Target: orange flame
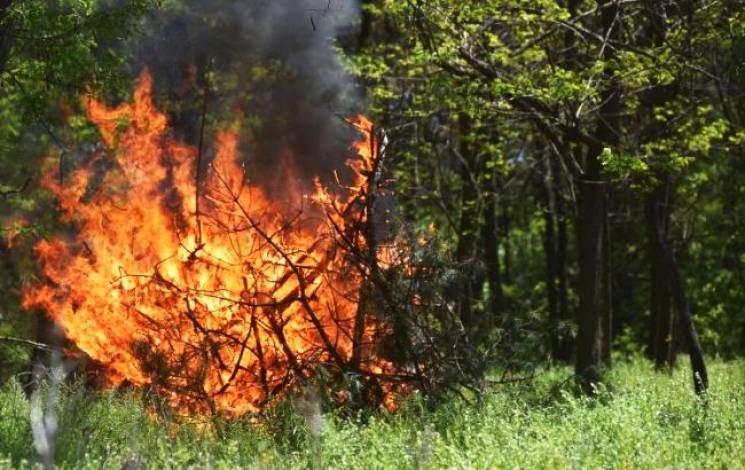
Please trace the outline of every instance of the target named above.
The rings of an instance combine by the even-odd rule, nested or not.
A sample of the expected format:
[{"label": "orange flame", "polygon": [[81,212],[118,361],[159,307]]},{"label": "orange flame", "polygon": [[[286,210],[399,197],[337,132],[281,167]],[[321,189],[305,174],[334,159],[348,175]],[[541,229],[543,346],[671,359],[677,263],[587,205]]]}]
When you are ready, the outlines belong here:
[{"label": "orange flame", "polygon": [[[370,122],[362,116],[353,121],[365,138],[353,145],[358,157],[347,161],[355,176],[340,196],[317,182],[315,193],[304,199],[306,207],[293,207],[269,200],[261,188],[247,184],[244,172],[237,162],[237,132],[221,132],[217,137],[214,160],[201,179],[198,205],[195,169],[197,150],[170,137],[167,118],[152,102],[151,77],[144,71],[131,102],[112,108],[92,99],[86,105],[88,117],[99,129],[108,150],[71,174],[64,186],[48,174],[43,183],[58,197],[65,221],[73,222],[78,231],[74,241],[58,239],[40,242],[34,247],[45,282],[24,290],[24,306],[43,308],[78,348],[105,366],[108,383],[152,387],[169,396],[174,406],[194,412],[217,412],[234,415],[257,410],[299,378],[308,378],[317,364],[375,374],[392,374],[393,365],[375,355],[376,338],[385,328],[363,311],[360,301],[363,272],[349,268],[347,256],[335,240],[341,233],[362,247],[366,242],[355,226],[365,219],[364,205],[367,177],[376,158]],[[112,157],[116,169],[98,176],[92,164]],[[383,399],[389,408],[395,406],[391,395]]]}]

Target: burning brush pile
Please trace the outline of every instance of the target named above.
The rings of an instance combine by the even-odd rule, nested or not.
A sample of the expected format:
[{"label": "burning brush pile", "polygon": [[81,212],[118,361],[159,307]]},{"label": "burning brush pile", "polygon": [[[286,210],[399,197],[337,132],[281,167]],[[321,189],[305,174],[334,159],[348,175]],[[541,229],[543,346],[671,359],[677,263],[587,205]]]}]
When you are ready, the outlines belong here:
[{"label": "burning brush pile", "polygon": [[353,375],[365,384],[365,398],[394,408],[396,395],[406,390],[411,379],[378,351],[393,329],[363,298],[379,272],[391,259],[394,250],[372,243],[370,208],[379,184],[377,144],[369,122],[362,116],[351,121],[361,135],[347,164],[352,176],[330,188],[317,181],[313,192],[303,194],[287,181],[287,200],[272,200],[260,186],[248,183],[238,155],[239,130],[225,130],[216,137],[211,161],[201,166],[202,151],[173,139],[166,116],[153,105],[151,76],[143,72],[132,101],[112,108],[94,99],[86,102],[87,118],[98,127],[105,145],[60,182],[56,169],[48,174],[43,184],[57,196],[64,219],[75,228],[75,237],[38,242],[35,249],[43,281],[24,292],[25,307],[43,309],[59,326],[76,348],[102,366],[106,382],[112,386],[124,384],[151,389],[167,397],[173,406],[186,412],[237,415],[258,410],[322,369],[335,378]]}]

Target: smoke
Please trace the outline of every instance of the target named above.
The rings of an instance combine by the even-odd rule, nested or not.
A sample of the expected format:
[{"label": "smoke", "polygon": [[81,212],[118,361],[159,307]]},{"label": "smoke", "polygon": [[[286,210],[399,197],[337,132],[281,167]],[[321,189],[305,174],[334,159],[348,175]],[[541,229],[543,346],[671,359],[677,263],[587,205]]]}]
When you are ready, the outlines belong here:
[{"label": "smoke", "polygon": [[341,117],[357,113],[360,95],[352,78],[342,65],[337,49],[339,38],[352,37],[358,26],[359,9],[356,0],[185,0],[180,7],[164,11],[146,23],[145,38],[138,43],[135,70],[147,66],[153,75],[155,92],[161,94],[161,105],[165,106],[180,137],[193,144],[198,142],[202,116],[202,89],[209,89],[207,106],[210,123],[242,115],[242,132],[246,146],[243,150],[250,179],[271,189],[290,178],[309,183],[314,176],[327,177],[342,167],[355,134]]}]

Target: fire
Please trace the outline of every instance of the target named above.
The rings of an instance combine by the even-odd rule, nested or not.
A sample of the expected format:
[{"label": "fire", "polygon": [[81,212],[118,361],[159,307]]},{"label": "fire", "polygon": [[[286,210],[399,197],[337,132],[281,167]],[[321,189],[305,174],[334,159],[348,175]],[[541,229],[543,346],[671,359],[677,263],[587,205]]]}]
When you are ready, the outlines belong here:
[{"label": "fire", "polygon": [[[44,281],[24,290],[24,306],[44,309],[79,349],[104,366],[107,382],[114,386],[124,382],[141,387],[151,387],[168,396],[174,406],[192,412],[237,415],[259,409],[300,379],[310,377],[319,364],[334,370],[353,371],[371,377],[396,372],[391,364],[375,355],[375,346],[386,327],[369,314],[359,298],[366,268],[352,269],[348,252],[340,248],[339,237],[365,251],[367,247],[362,227],[366,221],[365,203],[376,158],[371,124],[364,116],[354,119],[364,138],[353,145],[357,156],[347,161],[355,177],[336,192],[317,182],[315,191],[296,205],[270,200],[260,187],[248,184],[238,160],[238,132],[223,131],[217,136],[213,160],[197,179],[198,150],[170,137],[167,117],[153,105],[151,76],[144,72],[131,102],[111,108],[96,100],[86,102],[88,119],[99,128],[106,148],[60,183],[52,171],[43,182],[58,198],[63,217],[75,227],[76,235],[72,241],[59,238],[37,243],[35,251]],[[380,385],[386,405],[393,407],[392,387]],[[99,169],[105,162],[115,167],[102,175]]]}]

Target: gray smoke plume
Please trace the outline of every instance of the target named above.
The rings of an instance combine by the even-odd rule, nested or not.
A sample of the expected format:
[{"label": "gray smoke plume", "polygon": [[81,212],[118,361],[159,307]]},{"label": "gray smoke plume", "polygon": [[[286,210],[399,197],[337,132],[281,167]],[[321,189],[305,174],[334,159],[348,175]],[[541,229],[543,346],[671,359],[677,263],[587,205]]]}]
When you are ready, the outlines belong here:
[{"label": "gray smoke plume", "polygon": [[248,175],[261,175],[262,181],[255,181],[270,188],[284,179],[289,167],[302,181],[309,182],[313,176],[327,177],[341,167],[355,134],[341,117],[358,112],[359,95],[353,79],[341,64],[336,48],[340,38],[352,37],[358,25],[359,8],[355,0],[185,0],[181,8],[164,11],[146,23],[146,39],[139,41],[136,68],[147,66],[153,74],[155,93],[161,94],[178,135],[194,145],[198,140],[202,111],[201,89],[209,89],[208,113],[212,122],[242,111],[251,125],[242,133],[249,144],[241,151],[247,156]]}]

